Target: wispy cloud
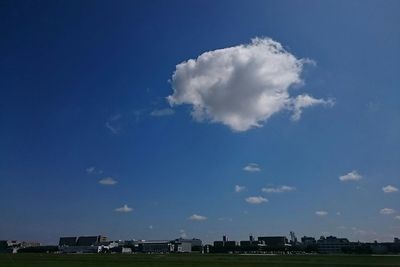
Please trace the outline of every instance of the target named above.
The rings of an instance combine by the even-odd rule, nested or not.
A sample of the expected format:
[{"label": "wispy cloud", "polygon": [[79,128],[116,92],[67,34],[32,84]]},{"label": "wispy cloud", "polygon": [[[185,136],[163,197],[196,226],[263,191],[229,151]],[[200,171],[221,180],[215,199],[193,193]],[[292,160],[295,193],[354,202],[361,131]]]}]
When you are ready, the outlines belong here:
[{"label": "wispy cloud", "polygon": [[378,234],[374,231],[362,229],[356,227],[352,227],[351,230],[354,232],[352,233],[359,236],[368,237],[366,236],[371,237],[375,236]]},{"label": "wispy cloud", "polygon": [[207,220],[207,217],[205,216],[200,215],[196,214],[194,214],[189,217],[188,218],[189,220],[196,221],[203,221]]},{"label": "wispy cloud", "polygon": [[301,77],[303,66],[314,61],[307,59],[299,59],[284,49],[280,43],[269,38],[254,38],[251,43],[207,52],[200,55],[195,59],[190,59],[177,65],[171,80],[173,92],[168,98],[169,104],[174,105],[188,104],[192,106],[192,117],[198,121],[208,120],[215,123],[221,123],[229,127],[234,131],[246,131],[252,128],[260,127],[272,116],[284,110],[290,110],[294,112],[293,119],[298,120],[304,108],[316,105],[330,106],[333,101],[315,98],[306,94],[296,97],[290,95],[290,87],[303,84]]},{"label": "wispy cloud", "polygon": [[261,171],[261,169],[258,164],[254,163],[250,163],[243,168],[244,171],[253,172],[257,172]]},{"label": "wispy cloud", "polygon": [[387,215],[394,214],[395,212],[395,210],[391,208],[384,208],[380,210],[380,214]]},{"label": "wispy cloud", "polygon": [[238,193],[243,191],[247,188],[245,186],[235,185],[235,192]]},{"label": "wispy cloud", "polygon": [[218,221],[226,221],[231,222],[234,220],[231,218],[220,217],[219,219],[218,217]]},{"label": "wispy cloud", "polygon": [[396,215],[398,216],[395,216],[395,219],[400,220],[400,215]]},{"label": "wispy cloud", "polygon": [[188,236],[185,230],[183,229],[182,228],[179,232],[180,237],[184,239],[188,238]]},{"label": "wispy cloud", "polygon": [[329,215],[328,214],[328,212],[326,211],[317,211],[314,213],[318,216],[322,216],[321,217]]},{"label": "wispy cloud", "polygon": [[297,121],[300,119],[302,112],[304,108],[319,105],[330,107],[334,106],[335,103],[333,99],[323,100],[325,99],[317,99],[305,94],[297,96],[295,99],[292,100],[293,106],[292,105],[293,113],[293,114],[291,118],[293,121]]},{"label": "wispy cloud", "polygon": [[118,183],[114,178],[110,177],[105,177],[107,178],[104,178],[100,180],[99,181],[100,184],[105,185],[114,185]]},{"label": "wispy cloud", "polygon": [[122,115],[120,114],[116,114],[108,119],[105,124],[105,127],[110,130],[112,134],[118,134],[121,130],[121,128],[118,122],[121,119]]},{"label": "wispy cloud", "polygon": [[102,170],[98,169],[94,166],[89,166],[91,167],[86,168],[86,173],[89,174],[102,174],[103,172]]},{"label": "wispy cloud", "polygon": [[284,185],[274,188],[270,187],[266,188],[262,188],[262,192],[269,193],[281,193],[295,191],[296,189],[295,187]]},{"label": "wispy cloud", "polygon": [[148,111],[148,109],[134,109],[136,110],[132,110],[131,114],[132,114],[136,122],[139,122],[145,113],[146,114]]},{"label": "wispy cloud", "polygon": [[398,188],[395,187],[391,185],[388,185],[382,188],[382,189],[384,193],[391,193],[398,192]]},{"label": "wispy cloud", "polygon": [[95,171],[95,167],[93,166],[86,168],[86,172],[89,174],[91,174]]},{"label": "wispy cloud", "polygon": [[152,116],[169,116],[174,114],[175,113],[173,109],[169,108],[164,108],[166,109],[158,109],[154,110],[149,114]]},{"label": "wispy cloud", "polygon": [[355,170],[352,171],[346,174],[339,177],[339,180],[344,182],[349,181],[357,181],[362,179],[362,176]]},{"label": "wispy cloud", "polygon": [[134,209],[130,207],[129,208],[127,204],[123,205],[122,207],[118,208],[115,209],[116,212],[126,213],[134,211],[132,210]]},{"label": "wispy cloud", "polygon": [[244,200],[248,203],[251,204],[261,204],[269,201],[265,198],[260,196],[251,196],[253,197],[248,197]]}]

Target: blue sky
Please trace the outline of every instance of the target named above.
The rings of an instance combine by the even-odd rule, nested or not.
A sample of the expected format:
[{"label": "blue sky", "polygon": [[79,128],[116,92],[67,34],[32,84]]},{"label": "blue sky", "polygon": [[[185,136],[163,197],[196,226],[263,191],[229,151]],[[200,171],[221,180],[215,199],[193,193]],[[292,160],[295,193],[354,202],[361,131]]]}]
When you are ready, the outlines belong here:
[{"label": "blue sky", "polygon": [[[55,243],[60,235],[103,234],[115,239],[197,237],[207,241],[218,239],[224,234],[235,240],[247,239],[249,233],[256,235],[287,235],[291,229],[299,236],[339,235],[355,240],[389,240],[400,235],[400,164],[400,79],[398,73],[400,37],[400,1],[76,1],[2,1],[0,11],[0,74],[0,239],[21,239]],[[278,52],[271,52],[275,45],[282,45]],[[229,77],[221,70],[233,70]],[[301,117],[295,118],[296,110],[301,110]],[[201,113],[192,114],[197,105]],[[265,74],[272,69],[275,74]]]}]

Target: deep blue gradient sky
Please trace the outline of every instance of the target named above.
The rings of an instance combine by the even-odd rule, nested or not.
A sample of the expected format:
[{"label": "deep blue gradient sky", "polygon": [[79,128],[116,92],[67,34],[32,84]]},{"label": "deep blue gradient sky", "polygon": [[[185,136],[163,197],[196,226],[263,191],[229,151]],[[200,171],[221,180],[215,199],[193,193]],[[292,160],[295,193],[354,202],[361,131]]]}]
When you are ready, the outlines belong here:
[{"label": "deep blue gradient sky", "polygon": [[[23,239],[55,243],[60,235],[103,234],[115,239],[151,239],[174,238],[182,234],[211,242],[226,233],[231,239],[244,240],[250,232],[256,235],[287,235],[291,229],[298,234],[316,236],[332,234],[356,240],[389,240],[400,235],[400,192],[384,193],[381,188],[388,185],[400,188],[400,51],[400,1],[0,1],[0,239]],[[208,51],[249,43],[253,37],[269,37],[279,42],[296,57],[314,59],[316,66],[307,66],[302,74],[305,84],[296,90],[321,98],[336,99],[332,108],[312,107],[305,109],[299,122],[290,120],[290,112],[284,111],[273,116],[260,127],[238,133],[219,123],[199,122],[192,119],[189,105],[173,106],[174,113],[167,116],[151,116],[152,111],[170,107],[165,98],[173,93],[170,80],[177,64]],[[261,187],[296,186],[296,191],[273,194],[261,193]],[[337,178],[354,170],[362,176],[362,180],[343,182]],[[249,196],[264,196],[269,202],[256,205],[244,201]],[[262,171],[249,173],[242,169],[249,163],[257,163]],[[99,180],[110,176],[119,183],[104,186]],[[205,216],[208,220],[196,221],[188,219],[193,214]],[[116,212],[125,204],[132,208],[132,212]],[[235,193],[235,185],[246,186],[244,191]],[[394,209],[392,214],[380,214],[383,208]],[[327,211],[327,216],[317,216],[315,211]],[[96,169],[90,174],[85,170],[93,165]]]}]

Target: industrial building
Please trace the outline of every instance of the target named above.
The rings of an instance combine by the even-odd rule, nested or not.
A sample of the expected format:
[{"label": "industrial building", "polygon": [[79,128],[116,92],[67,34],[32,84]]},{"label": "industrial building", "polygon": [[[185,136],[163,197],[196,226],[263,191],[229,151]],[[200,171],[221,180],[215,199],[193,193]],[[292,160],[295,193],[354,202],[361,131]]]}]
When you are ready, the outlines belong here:
[{"label": "industrial building", "polygon": [[[190,251],[187,250],[189,249],[183,249],[185,250],[180,252],[202,251],[203,243],[200,239],[196,238],[189,239],[185,238],[179,238],[174,240],[175,244],[182,243],[180,244],[189,243],[190,245]],[[186,246],[185,244],[184,246]]]},{"label": "industrial building", "polygon": [[104,236],[99,235],[97,236],[90,236],[68,237],[60,237],[59,242],[59,250],[64,253],[98,253],[103,251],[107,251],[111,248],[108,244],[104,244],[108,239]]},{"label": "industrial building", "polygon": [[149,240],[137,241],[138,252],[149,253],[163,253],[176,252],[185,253],[192,252],[195,247],[199,249],[196,251],[201,251],[202,243],[200,239],[184,239],[180,238],[173,240]]},{"label": "industrial building", "polygon": [[[199,239],[194,238],[190,239],[179,238],[174,240],[175,243],[190,243],[191,251],[201,251],[202,249],[202,241]],[[183,251],[186,252],[188,251]]]}]

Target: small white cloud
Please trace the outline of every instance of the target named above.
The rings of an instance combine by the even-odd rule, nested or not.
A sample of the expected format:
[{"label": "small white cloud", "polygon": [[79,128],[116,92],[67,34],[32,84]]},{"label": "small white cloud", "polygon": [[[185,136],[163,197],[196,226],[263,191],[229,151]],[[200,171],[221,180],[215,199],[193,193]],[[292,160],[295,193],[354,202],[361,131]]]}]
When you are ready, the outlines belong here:
[{"label": "small white cloud", "polygon": [[247,202],[251,204],[260,204],[266,202],[268,202],[268,199],[265,198],[260,196],[251,196],[253,197],[248,197],[244,200]]},{"label": "small white cloud", "polygon": [[173,92],[167,99],[171,105],[188,104],[192,106],[192,117],[198,121],[208,120],[212,122],[221,123],[229,127],[234,131],[246,131],[252,128],[260,127],[272,116],[284,110],[292,110],[294,119],[299,119],[303,108],[319,104],[331,105],[332,101],[314,98],[305,94],[298,97],[290,96],[290,89],[297,85],[303,85],[301,75],[304,65],[314,61],[307,59],[298,59],[292,54],[285,50],[281,44],[269,38],[254,38],[251,43],[207,52],[202,54],[195,59],[190,59],[177,65],[171,80]]},{"label": "small white cloud", "polygon": [[391,208],[384,208],[380,210],[380,214],[387,215],[394,214],[395,212],[395,210]]},{"label": "small white cloud", "polygon": [[149,225],[150,226],[148,227],[151,231],[153,229],[153,225]]},{"label": "small white cloud", "polygon": [[395,219],[400,220],[400,215],[396,216],[395,215]]},{"label": "small white cloud", "polygon": [[118,122],[122,116],[121,114],[116,114],[108,119],[105,124],[105,127],[110,130],[112,134],[118,134],[121,130],[121,128]]},{"label": "small white cloud", "polygon": [[235,192],[238,193],[243,191],[247,188],[245,186],[235,185]]},{"label": "small white cloud", "polygon": [[207,220],[207,217],[200,215],[195,214],[191,215],[188,219],[194,221],[203,221]]},{"label": "small white cloud", "polygon": [[337,217],[338,216],[341,216],[341,212],[337,211],[339,212],[336,212]]},{"label": "small white cloud", "polygon": [[295,187],[283,185],[284,186],[282,186],[275,188],[270,188],[272,187],[266,188],[262,188],[262,192],[269,193],[281,193],[295,191],[296,189]]},{"label": "small white cloud", "polygon": [[123,207],[117,208],[114,210],[117,212],[126,213],[134,211],[132,210],[134,209],[127,206],[129,205],[124,204],[126,205],[121,206]]},{"label": "small white cloud", "polygon": [[328,214],[328,212],[326,211],[317,211],[314,213],[318,216],[322,216],[321,217],[323,216],[327,216]]},{"label": "small white cloud", "polygon": [[174,110],[170,108],[166,108],[164,109],[158,109],[154,110],[149,114],[152,116],[169,116],[174,114]]},{"label": "small white cloud", "polygon": [[261,171],[261,169],[258,164],[254,163],[250,163],[243,168],[244,171],[253,172],[257,172]]},{"label": "small white cloud", "polygon": [[352,171],[346,174],[339,177],[339,180],[344,182],[347,181],[357,181],[362,179],[362,176],[355,170]]},{"label": "small white cloud", "polygon": [[107,178],[104,178],[100,180],[99,181],[100,184],[105,185],[113,185],[117,184],[117,182],[114,178],[110,177],[105,177]]},{"label": "small white cloud", "polygon": [[395,187],[391,185],[388,185],[382,188],[382,189],[384,193],[391,193],[398,192],[398,188]]}]

